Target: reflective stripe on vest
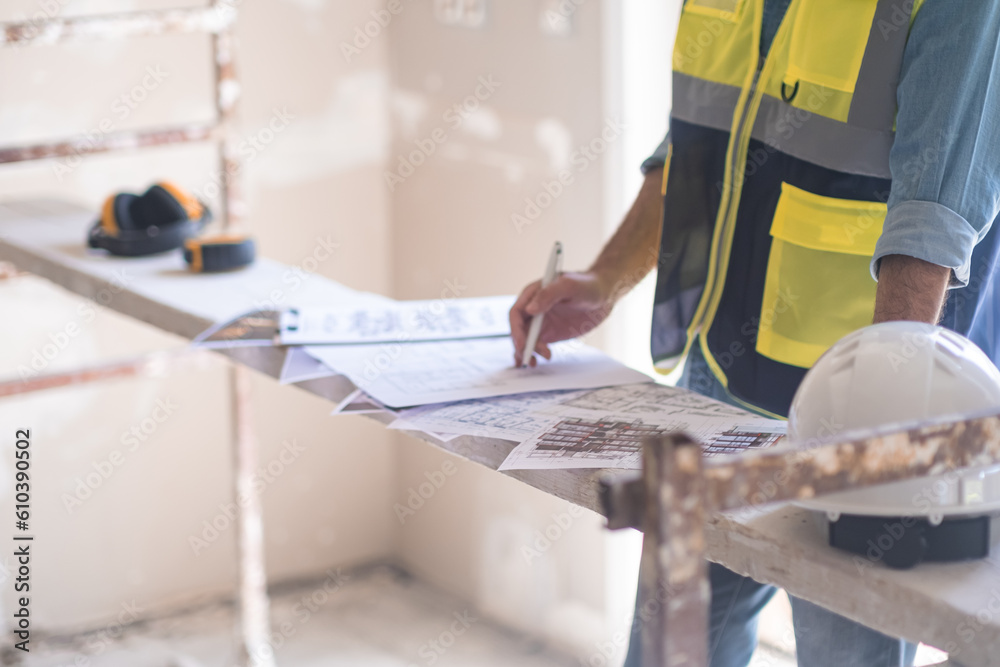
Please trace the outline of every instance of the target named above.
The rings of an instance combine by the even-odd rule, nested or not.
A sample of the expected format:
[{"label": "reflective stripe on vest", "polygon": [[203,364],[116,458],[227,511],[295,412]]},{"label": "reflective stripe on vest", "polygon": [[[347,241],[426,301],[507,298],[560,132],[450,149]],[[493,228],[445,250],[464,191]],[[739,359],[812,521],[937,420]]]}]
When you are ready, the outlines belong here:
[{"label": "reflective stripe on vest", "polygon": [[890,184],[889,160],[896,108],[895,95],[909,27],[920,0],[792,0],[764,63],[758,63],[763,0],[688,0],[684,7],[673,57],[672,161],[667,174],[663,229],[651,344],[654,360],[661,369],[683,358],[697,337],[712,370],[734,397],[768,413],[783,414],[805,369],[834,341],[871,321],[875,285],[867,270],[884,219]]}]

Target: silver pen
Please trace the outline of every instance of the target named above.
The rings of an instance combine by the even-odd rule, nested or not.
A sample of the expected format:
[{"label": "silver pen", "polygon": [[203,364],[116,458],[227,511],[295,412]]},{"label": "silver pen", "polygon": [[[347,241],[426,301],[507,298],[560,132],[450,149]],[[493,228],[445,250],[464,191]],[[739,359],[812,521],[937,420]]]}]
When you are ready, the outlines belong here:
[{"label": "silver pen", "polygon": [[[529,329],[522,358],[521,367],[527,367],[533,355],[541,330],[544,317],[544,313],[540,313],[533,316]],[[562,245],[557,240],[552,249],[541,284],[542,289],[546,288],[554,281],[560,270],[562,258]]]}]

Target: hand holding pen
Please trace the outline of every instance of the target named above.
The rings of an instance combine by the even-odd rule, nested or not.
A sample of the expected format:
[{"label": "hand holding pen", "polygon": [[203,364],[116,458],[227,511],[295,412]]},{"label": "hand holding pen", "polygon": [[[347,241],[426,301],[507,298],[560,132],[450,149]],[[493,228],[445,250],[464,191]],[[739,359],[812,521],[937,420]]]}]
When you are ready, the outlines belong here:
[{"label": "hand holding pen", "polygon": [[[578,337],[589,332],[606,319],[613,305],[611,285],[607,285],[592,271],[559,273],[557,267],[551,282],[543,286],[544,278],[525,287],[510,311],[510,320],[515,366],[536,366],[540,357],[551,360],[552,354],[549,345],[555,342]],[[530,329],[536,315],[545,315],[537,326],[539,331],[536,343],[528,348]],[[546,269],[546,276],[556,252],[554,247]],[[557,244],[560,258],[562,254],[561,244]],[[525,350],[530,349],[534,354]]]},{"label": "hand holding pen", "polygon": [[[521,356],[520,367],[524,367],[535,364],[534,354],[544,319],[545,311],[534,313],[529,326],[524,348]],[[543,291],[552,284],[561,268],[562,260],[562,246],[560,242],[556,241],[551,252],[540,287]]]}]

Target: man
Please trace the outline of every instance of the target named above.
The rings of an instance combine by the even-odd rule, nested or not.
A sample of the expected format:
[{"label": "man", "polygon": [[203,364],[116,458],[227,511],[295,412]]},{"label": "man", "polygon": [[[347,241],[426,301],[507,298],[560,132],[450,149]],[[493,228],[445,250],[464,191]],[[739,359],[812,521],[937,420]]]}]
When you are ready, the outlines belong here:
[{"label": "man", "polygon": [[[549,343],[586,333],[605,319],[618,299],[654,268],[658,268],[652,339],[653,362],[664,369],[686,359],[681,385],[764,414],[783,416],[804,373],[831,343],[866,324],[894,320],[936,321],[973,339],[994,361],[1000,359],[1000,293],[996,289],[1000,198],[1000,3],[982,0],[686,0],[674,49],[674,103],[667,140],[643,166],[646,178],[634,205],[592,266],[585,272],[565,273],[544,290],[536,283],[526,287],[511,310],[512,337],[519,357],[532,315],[547,313],[536,353],[550,359]],[[857,665],[884,667],[912,664],[915,645],[880,634],[809,603],[792,598],[799,664],[810,667]],[[713,667],[747,665],[756,644],[756,616],[775,590],[711,564],[710,654]],[[633,642],[626,665],[638,665],[638,642]]]}]

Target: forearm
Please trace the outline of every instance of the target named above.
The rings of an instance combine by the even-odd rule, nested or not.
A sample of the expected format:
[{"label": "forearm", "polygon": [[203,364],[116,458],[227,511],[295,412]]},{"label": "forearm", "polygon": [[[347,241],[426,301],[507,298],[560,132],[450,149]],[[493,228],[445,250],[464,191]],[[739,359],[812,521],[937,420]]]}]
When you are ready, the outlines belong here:
[{"label": "forearm", "polygon": [[936,324],[940,318],[952,269],[904,255],[889,255],[882,258],[879,267],[879,277],[873,323],[900,320],[918,321]]},{"label": "forearm", "polygon": [[663,168],[648,171],[638,196],[619,227],[603,249],[589,270],[596,275],[605,286],[611,299],[616,301],[642,280],[657,265],[662,218],[662,188]]}]

